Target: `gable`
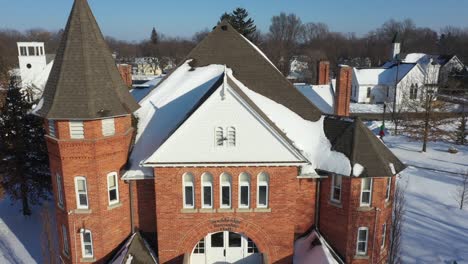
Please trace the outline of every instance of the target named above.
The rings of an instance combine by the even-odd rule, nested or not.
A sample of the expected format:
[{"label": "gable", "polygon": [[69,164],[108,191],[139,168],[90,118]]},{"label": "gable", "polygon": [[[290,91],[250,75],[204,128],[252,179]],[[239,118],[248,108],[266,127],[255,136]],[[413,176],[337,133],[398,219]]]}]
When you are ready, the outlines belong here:
[{"label": "gable", "polygon": [[[246,164],[268,164],[275,165],[288,164],[292,165],[306,163],[305,158],[268,122],[232,89],[228,82],[224,82],[163,144],[148,158],[143,162],[145,166],[174,166],[182,164],[193,166],[211,164]],[[234,146],[227,146],[227,142],[222,146],[217,146],[216,135],[216,130],[221,127],[225,137],[230,127],[235,129],[236,142]]]}]

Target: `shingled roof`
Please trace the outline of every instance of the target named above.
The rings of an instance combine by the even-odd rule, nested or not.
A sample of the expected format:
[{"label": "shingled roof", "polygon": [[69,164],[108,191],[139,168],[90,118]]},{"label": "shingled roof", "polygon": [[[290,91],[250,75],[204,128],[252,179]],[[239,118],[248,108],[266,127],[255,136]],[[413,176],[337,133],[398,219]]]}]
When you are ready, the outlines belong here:
[{"label": "shingled roof", "polygon": [[86,0],[75,0],[74,4],[59,47],[56,56],[55,62],[48,80],[43,97],[36,114],[49,119],[73,119],[86,120],[130,114],[140,107],[128,91],[120,76],[113,58],[89,6]]},{"label": "shingled roof", "polygon": [[359,118],[346,118],[334,116],[327,116],[324,121],[324,128],[326,136],[332,144],[332,149],[340,152],[346,155],[350,160],[352,167],[356,164],[360,164],[364,167],[364,171],[358,177],[386,177],[397,174],[406,167],[366,126]]},{"label": "shingled roof", "polygon": [[225,65],[233,70],[233,72],[237,79],[252,90],[262,95],[287,107],[305,119],[312,121],[316,121],[320,118],[322,113],[316,106],[311,103],[298,91],[294,87],[275,67],[256,47],[234,29],[227,21],[223,21],[202,41],[194,48],[188,56],[189,59],[193,59],[191,65],[195,67],[217,64]]}]

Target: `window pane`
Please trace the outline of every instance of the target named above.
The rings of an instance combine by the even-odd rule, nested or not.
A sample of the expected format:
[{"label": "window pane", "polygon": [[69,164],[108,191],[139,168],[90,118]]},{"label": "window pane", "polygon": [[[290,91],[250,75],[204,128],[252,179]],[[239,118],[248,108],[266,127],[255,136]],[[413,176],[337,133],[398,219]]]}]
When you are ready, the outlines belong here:
[{"label": "window pane", "polygon": [[83,191],[84,193],[85,189],[85,181],[83,180],[77,180],[78,190],[78,191],[82,192]]},{"label": "window pane", "polygon": [[259,204],[262,205],[266,205],[267,203],[267,187],[265,186],[259,186]]},{"label": "window pane", "polygon": [[248,206],[249,204],[249,187],[247,186],[241,186],[241,205]]},{"label": "window pane", "polygon": [[341,190],[338,188],[334,188],[333,199],[338,200],[340,200],[340,196]]},{"label": "window pane", "polygon": [[228,186],[222,186],[222,205],[230,206],[230,187]]},{"label": "window pane", "polygon": [[80,205],[85,206],[87,206],[87,198],[86,194],[79,194],[79,197]]},{"label": "window pane", "polygon": [[364,230],[360,230],[359,233],[359,241],[364,241],[366,240],[367,232]]},{"label": "window pane", "polygon": [[363,185],[362,189],[365,190],[370,190],[371,183],[371,179],[369,178],[365,178],[367,179],[363,179],[362,183]]},{"label": "window pane", "polygon": [[109,188],[112,188],[116,186],[116,178],[113,174],[112,176],[109,176],[108,179],[109,183],[107,184],[109,184]]},{"label": "window pane", "polygon": [[241,235],[236,233],[230,232],[229,233],[229,247],[241,247]]},{"label": "window pane", "polygon": [[204,194],[203,199],[204,197],[204,205],[211,206],[211,186],[204,186],[203,188]]},{"label": "window pane", "polygon": [[193,206],[193,188],[190,186],[186,186],[185,189],[185,204],[191,206]]},{"label": "window pane", "polygon": [[370,201],[370,192],[363,192],[362,195],[362,203],[364,203],[368,204]]},{"label": "window pane", "polygon": [[113,201],[117,200],[117,191],[115,188],[114,190],[110,190],[109,193],[109,197],[111,201]]},{"label": "window pane", "polygon": [[224,247],[224,234],[223,232],[219,232],[211,235],[211,247]]},{"label": "window pane", "polygon": [[93,255],[92,246],[90,245],[86,245],[84,246],[85,250],[85,254],[88,256],[89,256]]},{"label": "window pane", "polygon": [[90,232],[84,232],[83,235],[83,239],[85,243],[90,243],[91,241],[91,236]]},{"label": "window pane", "polygon": [[365,242],[359,242],[358,245],[358,252],[360,252],[365,253],[366,249],[365,248],[365,244],[366,246]]}]

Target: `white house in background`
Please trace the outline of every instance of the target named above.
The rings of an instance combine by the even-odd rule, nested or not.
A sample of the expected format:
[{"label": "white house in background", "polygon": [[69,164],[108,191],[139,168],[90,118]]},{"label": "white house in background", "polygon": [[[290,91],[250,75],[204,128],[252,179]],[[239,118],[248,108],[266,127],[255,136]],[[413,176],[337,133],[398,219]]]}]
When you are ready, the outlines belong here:
[{"label": "white house in background", "polygon": [[13,72],[19,73],[21,84],[23,88],[27,89],[32,99],[39,99],[42,95],[44,89],[49,75],[53,65],[53,55],[46,55],[44,44],[43,42],[17,42],[18,52],[19,70]]}]

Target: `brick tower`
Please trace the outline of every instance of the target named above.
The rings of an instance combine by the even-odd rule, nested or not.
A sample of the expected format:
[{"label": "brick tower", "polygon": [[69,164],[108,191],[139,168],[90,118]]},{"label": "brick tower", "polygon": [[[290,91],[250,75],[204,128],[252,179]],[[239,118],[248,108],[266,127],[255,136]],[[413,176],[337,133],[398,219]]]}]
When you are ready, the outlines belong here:
[{"label": "brick tower", "polygon": [[120,172],[127,162],[128,154],[134,131],[131,124],[131,115],[139,106],[130,95],[121,78],[110,51],[106,44],[95,19],[86,0],[75,0],[40,106],[36,114],[44,118],[47,132],[46,138],[49,154],[54,196],[56,201],[56,222],[59,238],[59,255],[64,263],[105,262],[113,252],[132,232],[129,199],[129,186],[121,178]]}]

